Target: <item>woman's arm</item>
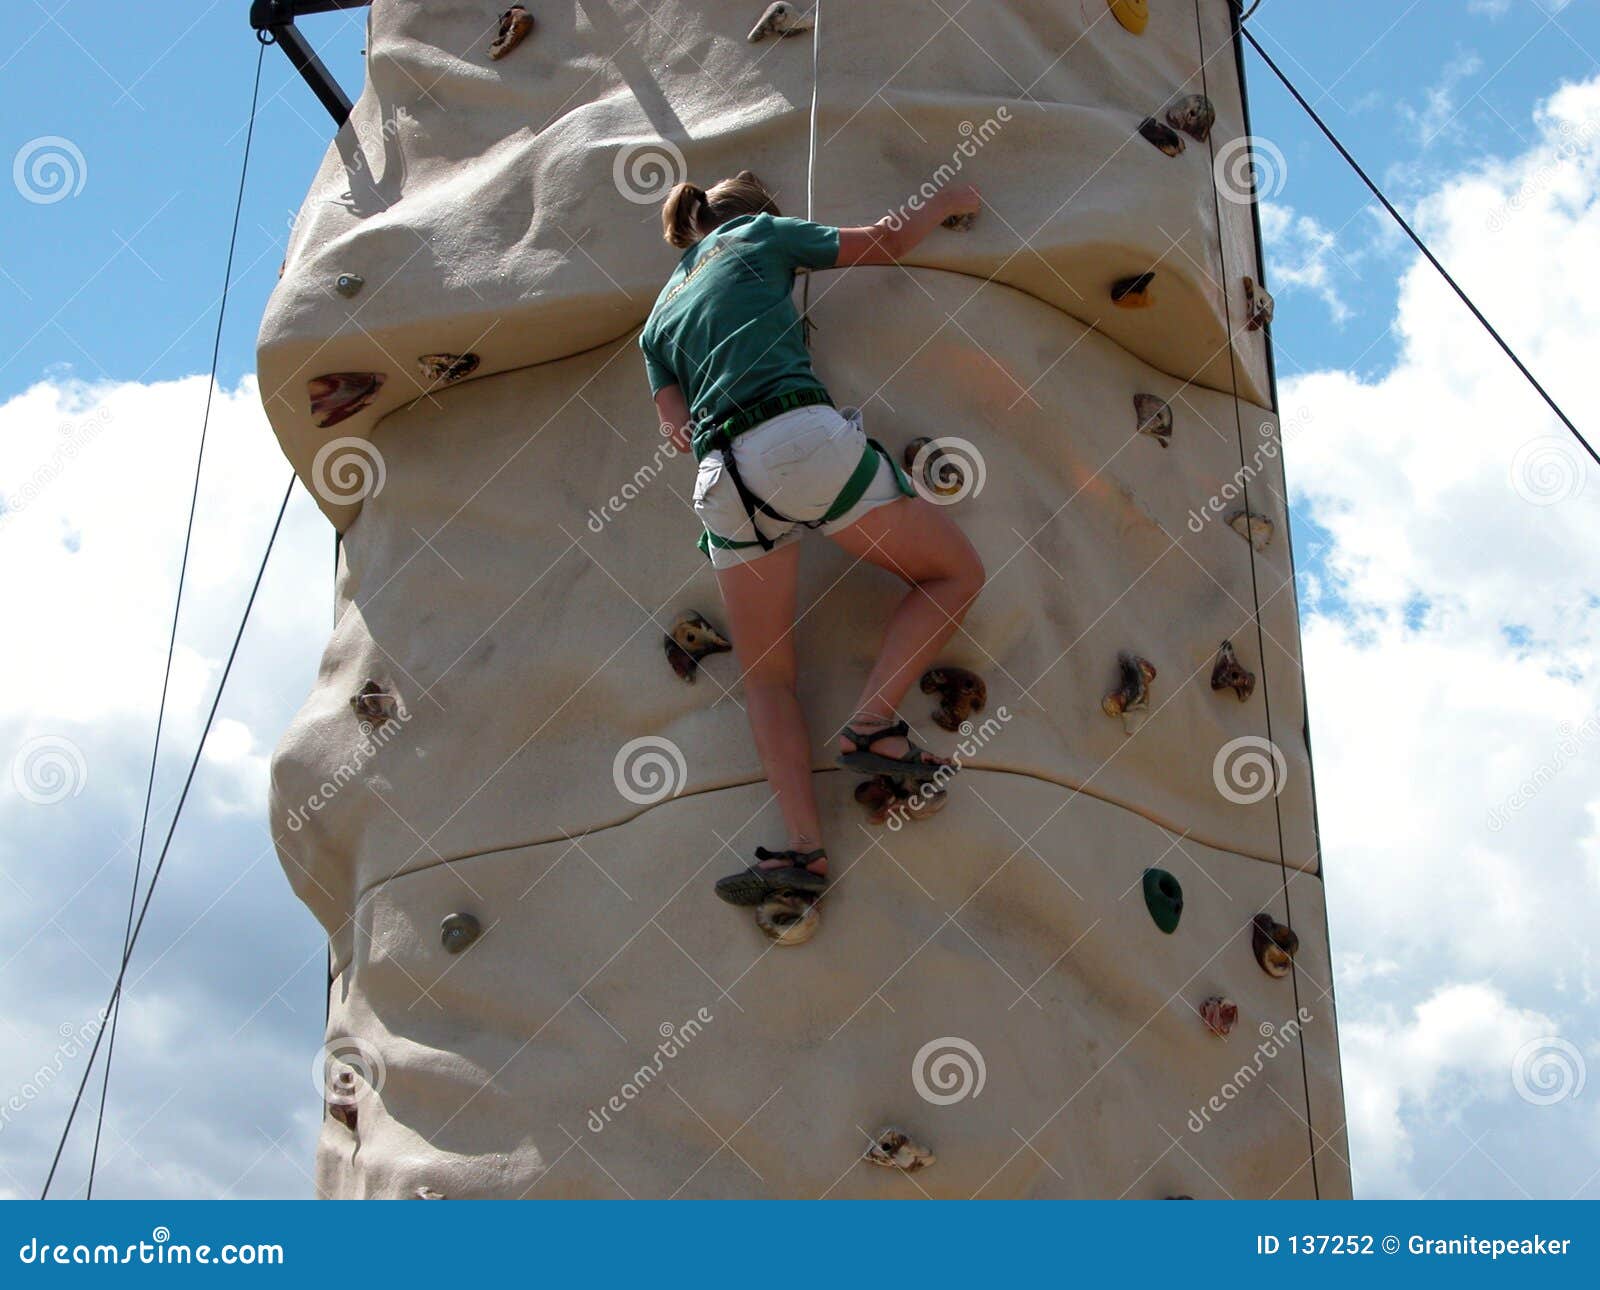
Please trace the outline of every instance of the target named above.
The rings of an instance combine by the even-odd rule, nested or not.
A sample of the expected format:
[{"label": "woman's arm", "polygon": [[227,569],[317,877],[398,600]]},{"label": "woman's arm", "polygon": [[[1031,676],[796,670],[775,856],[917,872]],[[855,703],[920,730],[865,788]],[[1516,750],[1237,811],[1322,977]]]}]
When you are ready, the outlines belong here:
[{"label": "woman's arm", "polygon": [[660,427],[669,437],[675,449],[681,453],[690,452],[691,444],[688,428],[690,420],[690,412],[680,386],[673,384],[659,389],[654,396]]},{"label": "woman's arm", "polygon": [[965,185],[941,190],[931,201],[921,202],[913,209],[909,201],[905,207],[910,213],[903,219],[888,217],[871,226],[840,229],[840,251],[835,267],[848,267],[852,265],[884,265],[896,263],[923,241],[932,230],[954,215],[976,214],[981,207],[981,197],[975,187]]}]

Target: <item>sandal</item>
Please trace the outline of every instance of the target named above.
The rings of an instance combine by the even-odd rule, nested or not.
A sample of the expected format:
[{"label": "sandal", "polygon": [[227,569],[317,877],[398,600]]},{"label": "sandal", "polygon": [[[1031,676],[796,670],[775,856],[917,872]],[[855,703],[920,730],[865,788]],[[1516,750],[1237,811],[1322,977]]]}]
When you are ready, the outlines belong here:
[{"label": "sandal", "polygon": [[826,876],[812,872],[807,866],[827,856],[824,848],[805,853],[792,850],[775,852],[758,847],[755,853],[756,861],[779,860],[789,861],[787,865],[765,869],[749,865],[741,872],[719,879],[715,885],[715,894],[725,902],[740,906],[752,906],[760,904],[775,894],[794,893],[817,895],[826,890],[829,881]]},{"label": "sandal", "polygon": [[903,720],[863,733],[847,725],[841,729],[841,735],[855,744],[855,750],[838,756],[836,760],[839,766],[862,774],[875,775],[883,774],[895,777],[907,776],[918,781],[932,780],[941,769],[955,771],[953,764],[918,746],[908,738],[909,748],[907,757],[897,758],[870,751],[870,745],[884,739],[909,736],[909,728]]}]

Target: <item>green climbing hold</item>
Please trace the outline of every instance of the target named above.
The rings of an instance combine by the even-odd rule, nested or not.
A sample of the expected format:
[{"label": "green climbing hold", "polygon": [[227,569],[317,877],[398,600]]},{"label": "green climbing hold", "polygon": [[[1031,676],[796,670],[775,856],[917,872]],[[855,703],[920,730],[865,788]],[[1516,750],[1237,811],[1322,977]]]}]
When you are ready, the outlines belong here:
[{"label": "green climbing hold", "polygon": [[1162,932],[1170,934],[1176,930],[1183,910],[1183,896],[1180,883],[1171,873],[1161,869],[1149,868],[1144,871],[1143,882],[1145,900],[1153,920]]}]

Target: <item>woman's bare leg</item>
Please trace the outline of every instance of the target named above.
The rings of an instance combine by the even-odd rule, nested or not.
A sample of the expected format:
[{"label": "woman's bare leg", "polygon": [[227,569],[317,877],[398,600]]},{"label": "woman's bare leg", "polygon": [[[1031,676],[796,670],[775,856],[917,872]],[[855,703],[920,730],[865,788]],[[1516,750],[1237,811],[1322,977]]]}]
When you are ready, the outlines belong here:
[{"label": "woman's bare leg", "polygon": [[[796,692],[794,630],[799,543],[792,542],[756,560],[716,572],[728,619],[729,630],[743,677],[746,708],[758,754],[788,830],[787,849],[807,852],[821,848],[821,827],[813,789],[810,739]],[[825,858],[808,867],[818,874],[827,873]],[[760,867],[778,867],[784,862],[770,861]]]},{"label": "woman's bare leg", "polygon": [[[863,733],[877,726],[890,724],[910,687],[929,668],[961,622],[984,585],[985,571],[976,550],[946,512],[918,496],[875,508],[854,525],[831,535],[832,540],[855,556],[894,573],[910,586],[891,618],[876,660],[863,689],[850,725]],[[872,750],[894,758],[907,755],[908,742],[903,738],[888,738],[872,743]],[[855,745],[841,737],[840,751],[852,751]]]}]

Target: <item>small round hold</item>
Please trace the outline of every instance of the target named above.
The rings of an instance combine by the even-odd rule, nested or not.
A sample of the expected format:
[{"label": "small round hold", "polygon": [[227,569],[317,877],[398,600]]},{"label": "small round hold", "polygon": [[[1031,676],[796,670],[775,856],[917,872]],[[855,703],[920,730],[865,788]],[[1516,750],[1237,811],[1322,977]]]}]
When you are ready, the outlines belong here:
[{"label": "small round hold", "polygon": [[814,937],[820,926],[820,917],[812,900],[796,893],[779,893],[768,898],[757,907],[755,917],[757,924],[763,932],[779,946],[792,947],[803,945]]},{"label": "small round hold", "polygon": [[440,926],[442,945],[449,954],[460,954],[473,944],[481,935],[482,929],[478,919],[470,913],[457,912],[450,915],[443,919]]},{"label": "small round hold", "polygon": [[364,285],[364,278],[358,275],[350,273],[340,273],[336,279],[335,288],[340,294],[346,297],[353,297],[359,293]]},{"label": "small round hold", "polygon": [[1149,22],[1149,9],[1148,0],[1108,0],[1108,6],[1117,22],[1128,31],[1136,35],[1144,32]]}]

